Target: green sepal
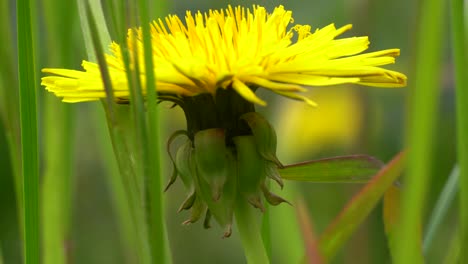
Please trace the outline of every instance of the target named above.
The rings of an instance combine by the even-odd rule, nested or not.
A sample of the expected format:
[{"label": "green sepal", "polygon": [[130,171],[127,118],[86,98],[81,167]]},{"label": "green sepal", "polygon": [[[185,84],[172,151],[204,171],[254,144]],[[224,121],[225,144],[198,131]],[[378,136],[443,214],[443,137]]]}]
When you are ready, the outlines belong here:
[{"label": "green sepal", "polygon": [[207,229],[211,228],[211,221],[212,215],[210,209],[207,209],[206,211],[204,220],[203,225],[204,228]]},{"label": "green sepal", "polygon": [[278,205],[284,202],[284,203],[291,205],[291,203],[283,198],[269,191],[265,184],[262,184],[261,188],[263,192],[264,196],[268,203],[274,206]]},{"label": "green sepal", "polygon": [[280,175],[278,168],[276,164],[270,161],[265,160],[264,163],[265,175],[276,182],[280,187],[282,190],[284,186],[284,184]]},{"label": "green sepal", "polygon": [[180,212],[183,210],[187,210],[191,208],[193,206],[196,199],[196,195],[197,195],[195,191],[192,191],[186,198],[177,211]]},{"label": "green sepal", "polygon": [[261,156],[265,159],[274,163],[279,167],[283,167],[276,155],[277,142],[277,138],[276,133],[273,127],[263,116],[256,112],[251,112],[241,115],[240,119],[246,122],[250,128],[257,144],[257,149]]},{"label": "green sepal", "polygon": [[192,143],[188,138],[179,148],[176,154],[175,161],[176,168],[179,175],[185,186],[189,191],[193,191],[195,188],[194,183],[194,179],[195,175],[193,174],[193,170],[191,166],[191,161],[194,151],[192,145]]},{"label": "green sepal", "polygon": [[195,164],[194,159],[192,166],[196,176],[194,178],[197,190],[201,198],[206,204],[210,213],[225,230],[225,236],[229,236],[233,217],[234,205],[236,198],[236,184],[237,186],[236,174],[235,159],[229,150],[225,152],[226,154],[226,161],[225,169],[227,173],[226,177],[226,181],[222,189],[222,194],[218,200],[214,200],[211,186],[210,185],[201,174],[198,164]]},{"label": "green sepal", "polygon": [[184,185],[188,190],[190,194],[182,204],[178,211],[186,209],[190,209],[191,215],[189,219],[183,222],[184,225],[190,224],[196,222],[201,216],[207,207],[203,200],[200,196],[195,183],[196,182],[193,164],[193,156],[194,150],[192,146],[192,142],[188,139],[178,148],[175,159],[175,164],[179,175]]},{"label": "green sepal", "polygon": [[176,163],[172,154],[171,150],[171,146],[174,140],[178,137],[183,135],[187,136],[187,131],[183,130],[178,130],[173,133],[168,140],[166,146],[166,150],[173,166],[172,174],[169,181],[164,190],[164,192],[166,192],[172,184],[176,181],[178,174]]},{"label": "green sepal", "polygon": [[256,139],[254,136],[238,136],[233,138],[234,143],[236,146],[237,153],[239,190],[254,207],[258,208],[263,212],[265,209],[261,197],[261,192],[260,187],[264,182],[266,177],[265,175],[264,160],[257,150]]},{"label": "green sepal", "polygon": [[211,189],[212,199],[216,201],[216,200],[220,199],[223,189],[223,187],[227,179],[228,173],[228,162],[227,157],[228,151],[226,147],[225,130],[216,128],[199,131],[195,135],[194,143],[195,147],[195,158],[197,170],[202,179],[207,182]]},{"label": "green sepal", "polygon": [[188,225],[189,224],[194,223],[199,220],[203,213],[204,212],[208,209],[207,208],[206,204],[202,201],[201,197],[197,194],[193,203],[190,209],[190,213],[191,212],[190,218],[183,222],[184,225]]}]

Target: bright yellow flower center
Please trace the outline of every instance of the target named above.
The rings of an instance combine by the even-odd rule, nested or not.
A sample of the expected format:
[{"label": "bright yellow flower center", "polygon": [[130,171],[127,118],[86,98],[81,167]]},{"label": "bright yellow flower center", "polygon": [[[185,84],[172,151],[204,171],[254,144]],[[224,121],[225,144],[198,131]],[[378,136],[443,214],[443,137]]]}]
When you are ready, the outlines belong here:
[{"label": "bright yellow flower center", "polygon": [[[151,29],[154,65],[158,92],[172,94],[178,96],[192,96],[204,93],[215,94],[218,89],[233,89],[248,101],[261,105],[266,105],[264,101],[256,96],[254,92],[257,87],[266,88],[278,94],[292,98],[302,100],[311,105],[316,104],[299,93],[307,90],[303,86],[320,86],[350,83],[386,87],[400,87],[406,85],[406,76],[400,73],[384,69],[377,66],[394,63],[394,58],[400,54],[398,48],[368,53],[361,53],[368,48],[369,42],[367,37],[335,38],[352,27],[348,25],[337,29],[332,24],[312,32],[309,25],[295,25],[288,31],[288,26],[292,21],[292,12],[284,10],[283,6],[277,7],[271,14],[267,13],[264,7],[254,6],[253,10],[241,7],[232,8],[230,5],[226,10],[212,10],[203,14],[199,12],[194,15],[187,11],[184,24],[175,14],[165,18],[165,23],[161,20],[153,22]],[[83,60],[84,71],[61,69],[43,69],[43,71],[55,75],[42,78],[42,84],[50,91],[63,98],[64,102],[77,102],[97,100],[106,96],[102,82],[98,64]],[[112,42],[111,53],[106,58],[110,73],[115,97],[119,99],[128,100],[129,94],[127,79],[119,45]],[[131,53],[138,49],[139,61],[143,63],[141,29],[129,30],[128,42]]]}]

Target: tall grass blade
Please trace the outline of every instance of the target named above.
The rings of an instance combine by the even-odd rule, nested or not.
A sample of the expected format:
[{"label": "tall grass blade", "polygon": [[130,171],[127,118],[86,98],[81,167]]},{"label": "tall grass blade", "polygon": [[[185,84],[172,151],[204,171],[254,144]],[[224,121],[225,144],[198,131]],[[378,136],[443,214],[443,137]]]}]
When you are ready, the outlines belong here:
[{"label": "tall grass blade", "polygon": [[[139,7],[143,39],[146,90],[147,96],[147,114],[148,128],[147,141],[145,145],[148,151],[147,161],[146,159],[147,170],[145,174],[147,186],[146,185],[149,212],[147,216],[149,224],[150,245],[154,260],[156,260],[160,263],[166,263],[170,262],[170,256],[166,256],[169,250],[166,241],[168,241],[165,225],[162,185],[161,160],[161,150],[159,126],[159,118],[157,106],[156,84],[155,79],[151,36],[150,27],[149,9],[150,11],[149,1],[145,0],[139,0]],[[167,1],[158,1],[163,3]]]},{"label": "tall grass blade", "polygon": [[359,193],[355,195],[349,203],[345,207],[331,224],[327,228],[321,236],[319,245],[321,252],[326,259],[330,260],[334,257],[338,250],[368,215],[389,188],[398,178],[403,170],[405,159],[405,153],[403,152],[393,158],[369,183],[365,185]]},{"label": "tall grass blade", "polygon": [[21,134],[22,165],[23,185],[24,235],[24,245],[25,263],[39,263],[40,254],[39,250],[39,197],[38,148],[36,93],[35,65],[34,50],[34,42],[31,29],[32,25],[31,19],[32,15],[29,0],[19,0],[17,3],[17,27],[18,49],[18,65],[20,96],[20,112]]},{"label": "tall grass blade", "polygon": [[96,57],[94,49],[93,44],[90,28],[86,14],[86,3],[89,3],[92,11],[93,17],[95,19],[100,41],[100,45],[103,47],[107,47],[111,42],[111,38],[106,26],[106,22],[103,13],[101,3],[99,0],[77,0],[77,4],[80,17],[80,22],[86,49],[89,61],[96,61]]},{"label": "tall grass blade", "polygon": [[432,244],[434,240],[434,236],[453,202],[458,191],[459,171],[459,167],[455,166],[452,171],[440,195],[432,213],[429,219],[426,230],[423,242],[423,250],[424,256],[428,254]]},{"label": "tall grass blade", "polygon": [[138,263],[150,263],[151,257],[147,240],[147,234],[145,218],[142,209],[142,201],[138,185],[136,182],[135,168],[131,165],[130,153],[124,137],[122,124],[119,123],[119,115],[117,107],[114,104],[113,90],[109,72],[98,32],[96,23],[90,9],[90,7],[86,2],[85,9],[86,13],[85,17],[87,18],[90,32],[95,54],[98,62],[106,94],[106,110],[108,123],[111,136],[114,146],[114,151],[120,168],[122,182],[126,189],[128,201],[131,208],[133,224],[137,238],[138,246]]},{"label": "tall grass blade", "polygon": [[[468,77],[465,70],[468,68],[466,49],[466,32],[464,20],[465,5],[463,0],[451,0],[451,23],[453,46],[453,57],[455,65],[456,95],[457,137],[457,151],[458,163],[460,167],[460,201],[459,205],[460,215],[460,247],[464,249],[468,248],[468,89]],[[468,252],[462,249],[460,261],[463,263],[468,261]]]},{"label": "tall grass blade", "polygon": [[14,15],[10,12],[12,1],[0,1],[0,35],[4,37],[4,40],[0,46],[0,58],[2,58],[2,63],[0,63],[0,119],[3,123],[4,131],[7,143],[11,164],[14,181],[18,217],[21,223],[23,222],[22,201],[22,177],[21,170],[20,141],[19,106],[18,83],[15,63],[13,55],[15,53],[13,47],[14,40],[13,39],[11,18]]},{"label": "tall grass blade", "polygon": [[416,70],[413,80],[411,95],[409,99],[409,119],[407,129],[408,163],[401,204],[400,230],[397,235],[399,243],[397,249],[395,263],[423,263],[422,249],[420,238],[416,231],[420,225],[424,208],[424,200],[430,173],[433,141],[440,83],[441,55],[442,45],[444,38],[443,31],[445,8],[445,1],[439,0],[427,0],[421,2],[418,34],[416,52]]},{"label": "tall grass blade", "polygon": [[307,263],[321,264],[325,262],[324,261],[322,256],[319,250],[317,241],[313,227],[313,224],[306,206],[304,200],[298,200],[297,205],[297,216],[299,224],[301,228],[304,241],[304,246],[306,254]]},{"label": "tall grass blade", "polygon": [[[44,99],[45,115],[43,128],[46,141],[44,145],[45,163],[43,182],[41,192],[42,223],[43,231],[43,263],[49,263],[54,264],[67,263],[67,257],[66,246],[69,232],[71,205],[71,180],[74,176],[72,172],[74,145],[73,120],[75,120],[71,105],[61,103],[53,94],[47,94]],[[73,46],[74,36],[72,27],[76,12],[76,6],[64,1],[48,0],[43,2],[44,6],[44,20],[48,29],[45,47],[54,51],[47,54],[47,64],[60,65],[70,67],[75,56],[69,52]]]}]

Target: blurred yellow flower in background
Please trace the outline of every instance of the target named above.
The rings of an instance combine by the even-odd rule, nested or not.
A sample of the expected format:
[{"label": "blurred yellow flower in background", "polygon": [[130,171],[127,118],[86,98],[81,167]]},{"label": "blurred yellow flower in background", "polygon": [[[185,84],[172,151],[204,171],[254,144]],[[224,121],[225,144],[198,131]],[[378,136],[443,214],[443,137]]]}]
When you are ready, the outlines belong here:
[{"label": "blurred yellow flower in background", "polygon": [[281,124],[281,126],[277,126],[276,130],[279,138],[287,138],[288,140],[278,141],[278,150],[281,155],[287,157],[292,160],[299,160],[331,147],[342,147],[346,148],[353,145],[359,136],[360,130],[362,126],[364,111],[361,100],[358,93],[349,87],[330,87],[326,89],[321,89],[313,91],[313,96],[317,101],[321,102],[319,108],[312,108],[305,105],[290,101],[285,100],[281,102],[281,109],[283,109],[275,118],[274,123]]},{"label": "blurred yellow flower in background", "polygon": [[[406,85],[406,76],[400,73],[378,67],[393,63],[399,54],[399,49],[391,49],[367,53],[361,53],[368,49],[369,42],[367,37],[335,38],[351,28],[351,24],[338,28],[332,24],[312,32],[309,25],[294,25],[288,29],[289,25],[293,22],[292,12],[279,5],[270,15],[262,6],[254,6],[253,9],[229,6],[226,10],[211,10],[207,13],[197,12],[194,16],[188,10],[184,24],[178,16],[170,15],[151,24],[152,41],[157,89],[160,94],[169,94],[177,96],[193,96],[205,93],[214,95],[218,89],[233,89],[247,101],[260,105],[267,103],[255,95],[256,88],[261,87],[290,98],[302,100],[312,106],[316,103],[299,93],[307,91],[303,86],[323,86],[348,83],[386,87],[400,87]],[[53,74],[42,78],[42,85],[66,102],[77,102],[97,100],[106,96],[102,82],[98,64],[83,60],[84,71],[61,69],[43,69],[43,72]],[[111,53],[106,58],[109,69],[116,100],[129,100],[129,93],[124,65],[119,44],[111,43]],[[140,66],[140,74],[144,76],[141,29],[129,29],[128,43],[131,54],[138,54]]]}]

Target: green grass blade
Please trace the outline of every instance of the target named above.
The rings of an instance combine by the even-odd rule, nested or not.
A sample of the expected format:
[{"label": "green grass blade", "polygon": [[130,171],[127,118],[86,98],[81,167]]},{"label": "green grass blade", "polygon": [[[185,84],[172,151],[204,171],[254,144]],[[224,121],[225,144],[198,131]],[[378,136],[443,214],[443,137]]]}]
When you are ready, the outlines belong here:
[{"label": "green grass blade", "polygon": [[383,168],[380,171],[359,193],[355,195],[349,203],[345,207],[338,216],[327,228],[321,236],[319,246],[321,252],[326,259],[330,260],[334,257],[338,250],[368,215],[388,189],[397,179],[400,176],[404,166],[405,156],[403,152],[399,154]]},{"label": "green grass blade", "polygon": [[424,199],[431,168],[431,155],[434,137],[435,124],[440,84],[440,77],[442,44],[445,39],[443,32],[445,8],[446,1],[438,0],[421,1],[421,4],[416,52],[416,70],[411,87],[412,91],[409,101],[409,119],[407,129],[408,164],[405,181],[405,190],[402,195],[402,201],[400,222],[401,226],[397,235],[399,243],[397,249],[395,263],[423,263],[422,249],[420,237],[415,232],[422,221],[422,216],[424,208]]},{"label": "green grass blade", "polygon": [[443,262],[445,264],[458,264],[463,262],[460,262],[461,249],[460,240],[460,234],[456,229],[453,234],[452,238],[448,247],[448,251],[446,256]]},{"label": "green grass blade", "polygon": [[[148,206],[149,210],[148,215],[150,242],[151,250],[153,254],[153,258],[160,263],[165,263],[169,262],[170,257],[166,256],[168,250],[166,229],[165,224],[162,189],[161,156],[161,152],[159,126],[159,118],[157,108],[157,103],[153,56],[150,28],[149,9],[150,11],[149,1],[145,0],[139,0],[139,7],[143,37],[144,56],[147,98],[147,108],[148,134],[146,147],[148,151],[147,161],[147,171],[146,175]],[[165,1],[158,1],[161,3],[167,2]]]},{"label": "green grass blade", "polygon": [[141,209],[143,204],[136,179],[135,168],[131,165],[130,153],[126,144],[122,124],[118,123],[121,116],[118,112],[114,104],[113,90],[109,72],[102,47],[95,20],[91,13],[90,7],[87,3],[85,6],[86,13],[85,17],[87,18],[92,42],[99,67],[106,93],[106,111],[109,128],[114,147],[114,151],[116,155],[122,177],[122,182],[126,188],[128,200],[132,210],[132,219],[136,234],[138,238],[137,240],[138,244],[137,249],[139,250],[138,255],[139,258],[138,263],[150,263],[151,257],[147,240],[147,235],[146,224],[143,210]]},{"label": "green grass blade", "polygon": [[[69,228],[70,222],[72,189],[71,184],[73,176],[72,172],[74,145],[73,121],[75,120],[71,105],[62,103],[53,94],[46,94],[44,108],[45,115],[43,128],[45,137],[44,152],[45,161],[44,172],[41,194],[41,213],[43,236],[43,263],[58,264],[67,262],[66,244],[69,237]],[[56,51],[47,54],[47,65],[59,65],[67,67],[73,65],[74,54],[70,54],[69,50],[73,47],[74,32],[70,27],[76,17],[76,5],[71,5],[67,2],[54,0],[45,0],[44,5],[44,20],[48,30],[46,46],[50,50]]]},{"label": "green grass blade", "polygon": [[437,230],[451,205],[452,205],[456,195],[458,191],[459,171],[459,167],[455,166],[452,171],[440,195],[432,213],[429,219],[429,222],[427,226],[423,242],[423,251],[426,256],[429,251],[433,241],[434,236]]},{"label": "green grass blade", "polygon": [[279,172],[282,178],[288,180],[314,182],[343,183],[363,183],[367,182],[380,170],[383,165],[383,163],[370,156],[362,155],[350,155],[352,156],[347,156],[328,158],[289,165],[279,169]]},{"label": "green grass blade", "polygon": [[[18,81],[16,77],[16,69],[13,54],[15,54],[13,47],[13,41],[11,17],[13,15],[10,11],[12,1],[1,1],[0,6],[0,35],[4,37],[4,40],[0,46],[0,56],[2,59],[2,63],[0,63],[0,118],[3,123],[4,131],[7,140],[8,148],[13,174],[17,207],[18,217],[21,223],[23,222],[22,197],[22,185],[21,162],[20,149],[19,110]],[[23,224],[18,225],[22,226]]]},{"label": "green grass blade", "polygon": [[[397,247],[399,243],[397,235],[398,229],[398,224],[399,218],[401,214],[401,205],[400,207],[401,199],[401,189],[395,186],[391,186],[384,194],[383,203],[383,220],[387,242],[391,257],[394,259],[397,251]],[[414,231],[419,238],[421,233],[419,228]]]},{"label": "green grass blade", "polygon": [[309,215],[310,214],[303,200],[297,200],[297,217],[299,224],[301,228],[304,241],[304,246],[306,254],[307,263],[311,263],[320,264],[324,263],[323,258],[318,248],[318,245],[314,230],[312,221]]},{"label": "green grass blade", "polygon": [[20,112],[21,134],[22,165],[23,181],[24,238],[25,263],[39,263],[40,254],[39,250],[39,199],[38,148],[36,93],[34,46],[31,27],[32,27],[30,1],[26,0],[17,1],[18,64],[20,95]]},{"label": "green grass blade", "polygon": [[[451,13],[453,48],[452,47],[455,66],[456,94],[457,138],[457,149],[458,163],[460,167],[460,201],[459,205],[460,215],[460,247],[465,249],[468,248],[468,89],[468,77],[466,73],[467,66],[466,41],[465,33],[466,35],[464,11],[466,7],[463,0],[451,0]],[[468,261],[468,252],[462,249],[460,261],[463,263]]]},{"label": "green grass blade", "polygon": [[97,25],[96,25],[98,33],[100,37],[100,43],[102,47],[107,47],[111,42],[111,38],[106,26],[106,22],[103,13],[101,4],[99,0],[77,0],[78,12],[79,10],[81,27],[83,34],[86,49],[89,61],[96,61],[96,58],[91,35],[85,9],[86,9],[86,3],[90,4],[93,15]]}]

